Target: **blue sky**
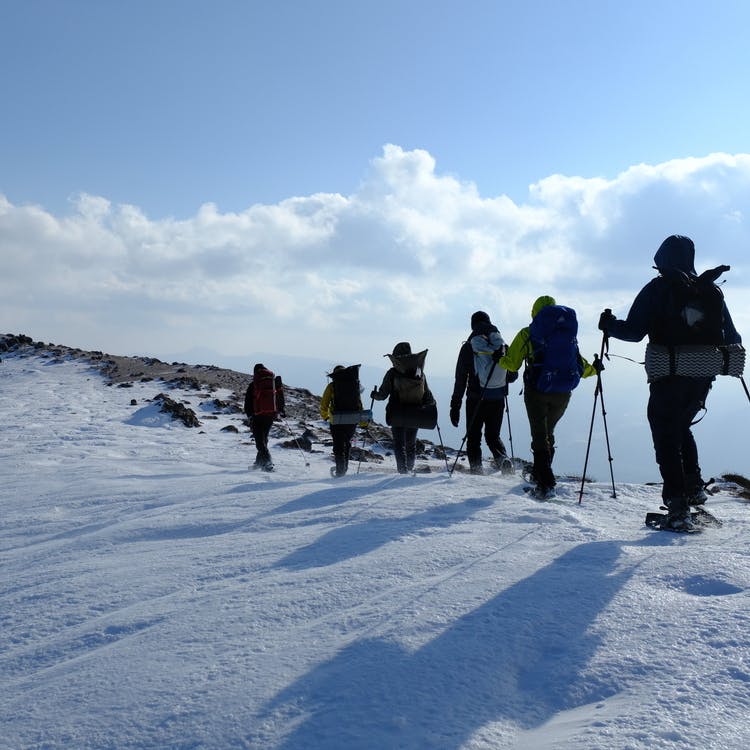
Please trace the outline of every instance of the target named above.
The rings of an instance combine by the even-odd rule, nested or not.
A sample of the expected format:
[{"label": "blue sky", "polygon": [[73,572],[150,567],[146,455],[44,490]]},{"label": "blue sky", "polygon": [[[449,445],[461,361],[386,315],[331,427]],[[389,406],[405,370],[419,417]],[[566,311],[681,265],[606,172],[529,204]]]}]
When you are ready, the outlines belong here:
[{"label": "blue sky", "polygon": [[529,185],[550,174],[612,177],[633,164],[745,150],[750,72],[745,31],[750,25],[750,6],[743,2],[490,2],[402,1],[244,2],[53,0],[3,1],[1,94],[4,106],[0,188],[13,203],[38,203],[55,212],[66,211],[68,195],[85,192],[140,206],[150,218],[190,216],[207,200],[226,212],[316,192],[352,192],[363,177],[367,163],[387,143],[430,151],[445,171],[475,182],[481,194],[525,199]]},{"label": "blue sky", "polygon": [[[748,250],[750,202],[748,2],[467,1],[197,2],[190,0],[0,0],[0,103],[0,329],[83,348],[162,356],[199,350],[208,356],[268,357],[287,355],[317,359],[313,382],[290,383],[322,391],[324,369],[337,362],[383,367],[383,356],[400,339],[428,349],[432,376],[449,380],[473,310],[486,309],[508,341],[526,323],[535,297],[549,293],[579,311],[581,347],[588,358],[599,349],[598,314],[605,306],[624,316],[636,292],[652,277],[652,254],[667,235],[681,232],[696,240],[698,270],[724,262],[733,266],[724,291],[740,333],[750,330]],[[643,396],[642,372],[612,365],[606,377]],[[638,359],[644,347],[617,343],[618,351]],[[626,419],[644,425],[642,403]]]}]

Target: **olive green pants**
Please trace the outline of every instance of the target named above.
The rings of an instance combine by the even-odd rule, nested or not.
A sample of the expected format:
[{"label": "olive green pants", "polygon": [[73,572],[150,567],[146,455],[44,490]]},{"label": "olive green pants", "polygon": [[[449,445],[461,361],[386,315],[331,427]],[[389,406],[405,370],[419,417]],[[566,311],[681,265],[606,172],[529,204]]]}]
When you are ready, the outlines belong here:
[{"label": "olive green pants", "polygon": [[541,393],[526,386],[524,390],[524,398],[531,434],[531,448],[533,456],[533,472],[536,483],[546,489],[554,487],[556,482],[552,469],[552,461],[554,456],[555,446],[554,428],[565,412],[570,399],[571,393]]}]

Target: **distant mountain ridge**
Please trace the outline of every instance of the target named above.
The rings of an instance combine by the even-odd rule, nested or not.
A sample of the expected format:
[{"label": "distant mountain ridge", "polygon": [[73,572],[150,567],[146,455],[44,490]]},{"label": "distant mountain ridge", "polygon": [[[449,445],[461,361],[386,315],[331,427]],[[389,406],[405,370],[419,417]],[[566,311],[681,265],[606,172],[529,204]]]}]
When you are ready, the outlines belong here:
[{"label": "distant mountain ridge", "polygon": [[[54,360],[74,359],[87,362],[107,379],[109,385],[126,388],[129,383],[138,382],[161,381],[166,388],[210,392],[220,389],[231,391],[225,402],[235,414],[243,412],[245,390],[252,379],[249,374],[213,365],[195,364],[174,361],[169,363],[154,357],[114,355],[100,351],[87,351],[58,344],[36,341],[24,334],[1,334],[0,339],[0,358],[5,351],[22,356],[42,356]],[[313,440],[327,444],[330,440],[327,424],[320,417],[320,397],[307,389],[290,386],[285,383],[286,403],[286,417],[283,423],[292,433],[289,447],[296,448],[298,440],[294,436],[306,435]],[[392,448],[392,436],[389,428],[373,421],[368,427],[364,440],[356,439],[363,451],[378,448],[387,455]],[[424,458],[443,457],[440,447],[428,440],[419,439],[418,453]],[[457,454],[453,448],[445,448],[446,453]],[[283,437],[283,431],[279,429],[277,437]],[[161,394],[155,392],[154,399]]]}]

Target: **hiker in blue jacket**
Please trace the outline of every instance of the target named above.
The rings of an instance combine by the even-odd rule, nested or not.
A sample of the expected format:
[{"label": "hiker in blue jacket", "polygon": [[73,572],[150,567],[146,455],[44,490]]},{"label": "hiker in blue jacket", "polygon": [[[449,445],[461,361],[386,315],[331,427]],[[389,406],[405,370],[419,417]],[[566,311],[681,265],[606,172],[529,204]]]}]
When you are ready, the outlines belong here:
[{"label": "hiker in blue jacket", "polygon": [[[691,238],[680,235],[671,235],[662,242],[654,257],[654,263],[659,275],[644,286],[634,300],[625,320],[618,320],[609,309],[600,315],[599,328],[608,335],[625,341],[638,342],[648,335],[650,343],[679,349],[683,345],[706,344],[741,344],[740,339],[720,291],[714,305],[716,313],[705,315],[701,312],[697,321],[695,312],[686,318],[687,308],[682,305],[680,290],[699,280],[694,265],[695,247]],[[689,505],[702,505],[707,497],[699,463],[698,453],[691,426],[698,412],[703,408],[714,376],[681,376],[676,374],[649,380],[650,393],[647,411],[657,462],[663,481],[662,498],[668,510],[668,521],[673,528],[682,529],[691,526]],[[713,280],[728,267],[722,266],[709,272],[712,276],[706,288],[715,295]]]}]

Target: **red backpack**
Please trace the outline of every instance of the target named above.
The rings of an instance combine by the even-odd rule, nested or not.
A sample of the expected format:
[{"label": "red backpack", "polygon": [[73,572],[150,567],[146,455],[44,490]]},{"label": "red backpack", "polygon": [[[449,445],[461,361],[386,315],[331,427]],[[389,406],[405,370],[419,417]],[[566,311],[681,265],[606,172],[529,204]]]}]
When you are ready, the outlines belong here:
[{"label": "red backpack", "polygon": [[277,385],[275,376],[273,372],[267,369],[259,369],[253,376],[253,411],[254,415],[262,416],[265,415],[274,416],[278,413],[277,398]]}]

